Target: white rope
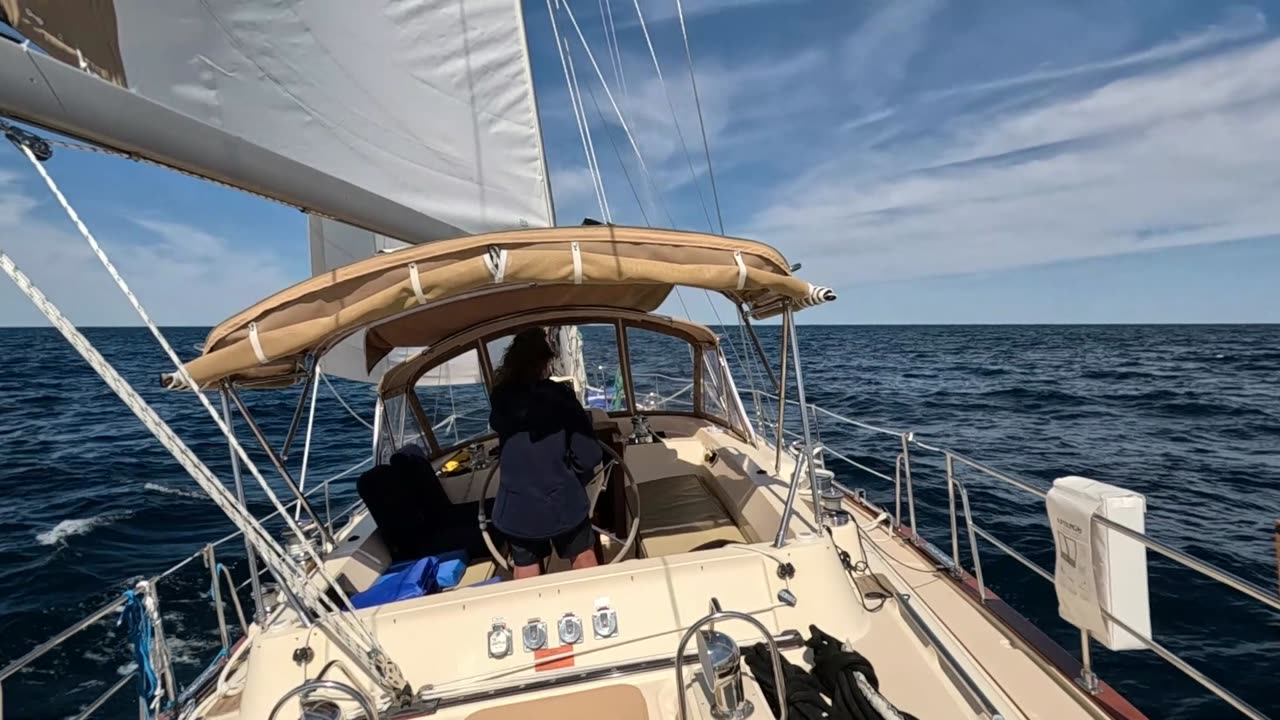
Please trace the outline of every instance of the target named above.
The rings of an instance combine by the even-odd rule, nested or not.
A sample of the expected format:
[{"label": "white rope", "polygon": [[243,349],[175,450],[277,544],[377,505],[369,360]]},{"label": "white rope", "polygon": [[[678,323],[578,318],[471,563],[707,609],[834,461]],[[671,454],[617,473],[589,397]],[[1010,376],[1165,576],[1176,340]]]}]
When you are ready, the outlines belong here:
[{"label": "white rope", "polygon": [[573,281],[575,285],[581,285],[583,282],[583,275],[582,258],[580,249],[580,245],[577,241],[571,242],[571,247],[573,270]]},{"label": "white rope", "polygon": [[645,19],[641,10],[639,0],[633,0],[635,11],[649,51],[659,83],[664,95],[673,120],[673,124],[683,153],[686,159],[692,183],[694,184],[701,205],[709,227],[714,232],[716,227],[711,218],[708,206],[694,168],[691,154],[682,131],[672,97],[667,87]]},{"label": "white rope", "polygon": [[[566,49],[561,43],[561,38],[556,20],[556,13],[551,0],[545,0],[550,18],[566,84],[566,88],[569,93],[575,120],[582,144],[585,158],[594,191],[602,216],[605,214],[605,207],[588,144],[586,129],[586,119],[579,114],[579,104],[575,98],[574,84],[571,79],[568,60],[566,58]],[[557,5],[560,0],[555,0]]]},{"label": "white rope", "polygon": [[374,428],[373,424],[366,420],[353,409],[330,382],[327,375],[321,373],[320,377],[340,404],[346,409],[348,413],[364,426],[372,431]]},{"label": "white rope", "polygon": [[[286,556],[282,548],[238,502],[169,427],[60,312],[0,250],[6,273],[71,343],[204,489],[234,522],[238,519],[246,536],[254,535],[261,542],[264,561],[282,581],[291,580],[290,589],[297,595],[310,600],[320,622],[345,646],[366,651],[370,663],[365,668],[380,685],[394,694],[406,686],[401,672],[387,656],[369,629],[350,612],[343,613],[325,594],[320,592],[296,565],[283,560]],[[353,609],[346,594],[324,568],[322,560],[230,429],[191,376],[174,350],[59,188],[29,148],[19,147],[43,179],[68,216],[174,365],[176,373],[193,392],[286,523],[290,531],[305,549],[319,574],[347,610]]]},{"label": "white rope", "polygon": [[741,290],[745,289],[746,283],[748,276],[747,269],[741,251],[734,251],[734,259],[738,269],[738,275],[736,289]]},{"label": "white rope", "polygon": [[[157,678],[156,688],[149,704],[154,717],[158,716],[166,687],[173,681],[172,670],[172,660],[163,630],[163,626],[158,604],[158,596],[153,584],[143,579],[134,585],[134,594],[141,598],[141,603],[148,621],[152,628],[152,641],[147,649],[152,668]],[[170,687],[169,689],[176,693],[178,688]]]},{"label": "white rope", "polygon": [[[306,433],[299,482],[299,493],[304,494],[305,490],[313,433],[319,383],[314,378],[311,384],[311,394]],[[302,503],[300,499],[295,506],[294,521],[300,520]],[[317,376],[322,375],[318,363],[314,371]]]}]

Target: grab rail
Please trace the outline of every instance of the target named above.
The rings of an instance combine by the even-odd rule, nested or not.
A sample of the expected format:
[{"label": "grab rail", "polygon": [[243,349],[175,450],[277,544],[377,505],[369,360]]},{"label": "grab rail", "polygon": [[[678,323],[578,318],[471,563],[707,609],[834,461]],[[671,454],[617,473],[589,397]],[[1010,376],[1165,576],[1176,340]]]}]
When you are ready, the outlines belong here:
[{"label": "grab rail", "polygon": [[[675,666],[679,719],[684,720],[688,719],[686,695],[683,672],[684,655],[688,642],[703,625],[726,619],[736,619],[749,623],[760,631],[769,648],[773,669],[775,688],[779,710],[778,720],[788,720],[788,708],[786,700],[786,687],[779,648],[772,634],[762,622],[747,613],[721,610],[718,600],[712,598],[711,604],[713,611],[691,625],[682,636],[677,648]],[[706,678],[707,688],[713,687],[714,678]]]},{"label": "grab rail", "polygon": [[[901,526],[901,490],[905,479],[911,540],[928,546],[916,533],[915,514],[910,447],[939,454],[944,458],[948,491],[952,562],[954,570],[960,568],[958,528],[959,519],[954,492],[959,491],[979,593],[979,601],[985,603],[987,599],[979,549],[976,539],[980,537],[1031,570],[1045,581],[1054,582],[1053,574],[1038,565],[973,522],[966,487],[956,475],[955,464],[959,463],[989,477],[1043,500],[1048,493],[1023,480],[957,452],[922,441],[910,431],[895,431],[871,423],[855,420],[810,404],[809,411],[835,420],[849,426],[900,439],[901,449],[895,460],[895,477],[891,478],[826,446],[826,452],[846,463],[875,477],[894,481],[895,507],[892,514],[896,528]],[[1093,523],[1121,534],[1181,565],[1263,603],[1274,610],[1280,611],[1280,596],[1251,582],[1179,550],[1161,541],[1095,514],[1091,519]],[[1245,715],[1255,720],[1268,720],[1265,715],[1150,637],[1142,635],[1104,611],[1107,618],[1173,666]],[[1097,693],[1097,679],[1092,670],[1089,632],[1081,629],[1081,674],[1078,683],[1091,693]],[[854,491],[837,482],[837,486],[853,497]],[[774,399],[778,396],[762,391],[756,392]]]},{"label": "grab rail", "polygon": [[[3,695],[3,682],[81,632],[120,610],[126,601],[124,596],[120,595],[68,626],[52,637],[6,665],[0,668],[0,720],[4,718]],[[148,580],[152,587],[198,559],[213,560],[213,549],[240,536],[241,532],[237,530],[200,548],[199,550]],[[89,717],[112,697],[121,690],[132,675],[126,674],[74,716],[78,720]],[[371,457],[330,477],[306,492],[308,496],[326,489],[335,481],[342,479],[371,462]],[[222,605],[219,597],[215,603],[223,649],[227,649],[227,638],[224,630],[225,622]],[[233,594],[232,598],[236,607],[238,617],[243,629],[245,620],[237,597]],[[361,503],[357,500],[336,516],[340,518],[355,510]],[[277,518],[279,512],[275,511],[261,518],[260,523]],[[221,572],[231,586],[231,579],[229,570],[222,565]],[[248,581],[235,588],[242,589]],[[215,560],[210,567],[218,567]]]}]

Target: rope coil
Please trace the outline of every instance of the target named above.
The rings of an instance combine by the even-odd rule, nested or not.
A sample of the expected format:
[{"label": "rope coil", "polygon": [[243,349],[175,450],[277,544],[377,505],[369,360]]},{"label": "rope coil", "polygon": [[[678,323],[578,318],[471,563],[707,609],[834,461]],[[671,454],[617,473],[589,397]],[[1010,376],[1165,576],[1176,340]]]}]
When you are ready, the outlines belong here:
[{"label": "rope coil", "polygon": [[165,692],[161,676],[167,676],[170,666],[170,658],[167,647],[163,642],[156,643],[156,636],[163,637],[157,597],[151,584],[145,581],[139,581],[134,588],[124,593],[126,600],[117,625],[124,625],[130,642],[133,660],[137,667],[136,673],[138,693],[148,711],[148,718],[155,717],[160,711]]}]

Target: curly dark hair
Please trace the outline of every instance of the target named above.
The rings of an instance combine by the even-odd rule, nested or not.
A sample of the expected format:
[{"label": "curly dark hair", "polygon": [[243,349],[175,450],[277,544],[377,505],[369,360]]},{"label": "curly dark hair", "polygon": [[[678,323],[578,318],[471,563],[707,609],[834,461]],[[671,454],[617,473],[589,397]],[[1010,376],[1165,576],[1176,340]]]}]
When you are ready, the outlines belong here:
[{"label": "curly dark hair", "polygon": [[545,330],[540,327],[533,327],[524,330],[515,335],[503,354],[501,365],[495,372],[494,387],[511,383],[518,384],[529,384],[543,379],[549,364],[554,357],[554,353],[548,341]]}]

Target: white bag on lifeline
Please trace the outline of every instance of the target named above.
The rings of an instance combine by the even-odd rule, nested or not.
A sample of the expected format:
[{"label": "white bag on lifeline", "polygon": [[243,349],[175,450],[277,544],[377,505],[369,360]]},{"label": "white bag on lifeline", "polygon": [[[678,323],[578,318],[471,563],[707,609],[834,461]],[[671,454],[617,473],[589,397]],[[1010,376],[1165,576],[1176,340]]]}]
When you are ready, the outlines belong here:
[{"label": "white bag on lifeline", "polygon": [[1045,500],[1055,543],[1055,585],[1061,618],[1088,632],[1110,650],[1146,649],[1142,642],[1106,618],[1103,609],[1137,632],[1151,637],[1146,550],[1144,544],[1090,521],[1094,513],[1136,531],[1145,532],[1145,497],[1125,489],[1081,477],[1072,476],[1056,479]]}]

